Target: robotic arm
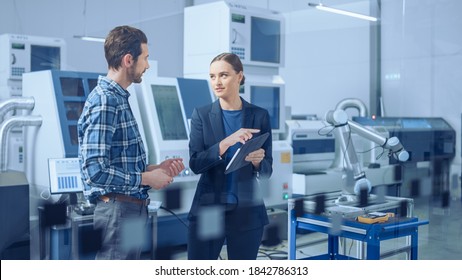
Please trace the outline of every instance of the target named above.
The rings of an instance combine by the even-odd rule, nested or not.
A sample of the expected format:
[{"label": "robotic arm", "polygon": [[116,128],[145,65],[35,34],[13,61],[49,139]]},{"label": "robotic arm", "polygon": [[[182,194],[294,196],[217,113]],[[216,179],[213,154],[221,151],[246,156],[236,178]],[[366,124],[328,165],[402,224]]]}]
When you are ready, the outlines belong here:
[{"label": "robotic arm", "polygon": [[353,190],[347,188],[346,195],[358,195],[362,189],[367,188],[369,193],[371,189],[371,183],[366,177],[358,160],[354,146],[350,139],[352,131],[365,138],[377,144],[390,151],[389,155],[394,157],[401,162],[406,162],[409,158],[409,153],[404,148],[397,137],[385,138],[374,131],[348,119],[348,115],[344,110],[338,109],[339,110],[328,111],[325,118],[328,123],[336,127],[334,133],[336,138],[339,142],[341,147],[345,154],[345,159],[348,169],[352,170],[355,182]]}]

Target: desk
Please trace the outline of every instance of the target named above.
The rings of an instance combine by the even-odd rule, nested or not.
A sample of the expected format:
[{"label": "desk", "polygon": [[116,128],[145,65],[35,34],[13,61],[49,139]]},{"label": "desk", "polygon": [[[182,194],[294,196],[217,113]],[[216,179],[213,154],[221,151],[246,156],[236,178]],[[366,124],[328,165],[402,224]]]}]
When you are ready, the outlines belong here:
[{"label": "desk", "polygon": [[392,218],[386,223],[368,224],[360,223],[352,219],[345,219],[338,235],[330,235],[332,224],[329,217],[321,215],[307,214],[297,218],[295,216],[295,210],[291,209],[290,214],[289,259],[296,259],[296,230],[297,228],[328,234],[328,253],[312,257],[305,259],[350,259],[350,257],[339,254],[339,238],[342,237],[365,242],[367,245],[367,259],[372,260],[380,259],[380,242],[382,241],[401,237],[410,236],[410,259],[417,260],[418,236],[418,227],[430,223],[427,221],[418,221],[418,218],[413,217],[409,218]]}]

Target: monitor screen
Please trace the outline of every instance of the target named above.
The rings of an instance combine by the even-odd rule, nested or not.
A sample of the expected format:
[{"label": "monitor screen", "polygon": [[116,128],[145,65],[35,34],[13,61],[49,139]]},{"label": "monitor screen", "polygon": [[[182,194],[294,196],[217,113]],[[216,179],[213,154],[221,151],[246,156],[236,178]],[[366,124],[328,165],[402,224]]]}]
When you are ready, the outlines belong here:
[{"label": "monitor screen", "polygon": [[293,140],[292,145],[294,155],[302,154],[308,154],[329,153],[335,153],[335,139],[305,139],[303,140]]},{"label": "monitor screen", "polygon": [[83,101],[64,101],[64,106],[66,110],[66,116],[67,120],[73,121],[77,121],[82,113],[85,102]]},{"label": "monitor screen", "polygon": [[163,140],[187,140],[188,138],[180,103],[176,86],[168,85],[151,85],[152,91],[157,112],[157,115],[161,131]]},{"label": "monitor screen", "polygon": [[280,123],[280,87],[264,86],[250,86],[250,103],[263,108],[269,112],[271,127],[273,129],[279,129]]},{"label": "monitor screen", "polygon": [[192,113],[194,109],[211,103],[213,102],[209,86],[207,80],[178,78],[178,83],[183,103],[183,105],[186,116],[187,119],[191,119]]},{"label": "monitor screen", "polygon": [[83,81],[82,78],[64,77],[60,77],[60,81],[61,85],[62,93],[63,96],[77,96],[81,97],[85,96],[83,85]]},{"label": "monitor screen", "polygon": [[83,192],[84,188],[81,179],[79,158],[59,158],[57,159],[48,159],[48,168],[49,174],[50,190],[51,194],[73,193],[78,192]]},{"label": "monitor screen", "polygon": [[281,41],[281,21],[251,16],[251,60],[255,61],[273,63],[280,63]]},{"label": "monitor screen", "polygon": [[432,128],[430,124],[426,119],[422,118],[403,118],[402,121],[402,128],[417,129],[428,129]]},{"label": "monitor screen", "polygon": [[45,46],[35,45],[31,45],[31,71],[51,70],[55,69],[59,70],[61,61],[60,55],[60,47]]},{"label": "monitor screen", "polygon": [[74,146],[77,146],[78,144],[78,132],[77,125],[70,125],[68,126],[69,134],[70,144]]},{"label": "monitor screen", "polygon": [[89,91],[90,93],[97,85],[98,79],[88,79],[88,83]]}]

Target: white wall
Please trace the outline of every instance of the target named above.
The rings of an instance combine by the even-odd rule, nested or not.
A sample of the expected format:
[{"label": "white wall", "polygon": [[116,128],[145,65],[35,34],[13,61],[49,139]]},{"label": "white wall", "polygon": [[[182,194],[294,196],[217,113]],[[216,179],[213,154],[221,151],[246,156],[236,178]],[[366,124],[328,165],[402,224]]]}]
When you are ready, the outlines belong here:
[{"label": "white wall", "polygon": [[[280,73],[286,83],[286,104],[292,106],[292,114],[315,114],[322,119],[327,111],[335,108],[338,102],[346,98],[359,98],[369,107],[369,79],[370,75],[369,46],[370,42],[369,31],[370,22],[336,14],[328,13],[310,8],[285,13],[286,17],[286,65],[281,69]],[[368,14],[369,2],[362,1],[358,3],[338,6],[339,8]]]},{"label": "white wall", "polygon": [[443,117],[457,132],[456,156],[454,163],[459,165],[458,172],[460,172],[461,156],[461,138],[462,88],[462,18],[459,14],[462,10],[462,0],[382,0],[382,94],[384,99],[385,111],[388,116],[419,117]]},{"label": "white wall", "polygon": [[117,25],[128,24],[142,29],[149,38],[150,59],[159,61],[159,76],[182,76],[183,36],[183,11],[186,1],[182,0],[129,0],[75,0],[71,1],[53,0],[2,0],[0,11],[0,34],[9,33],[63,38],[67,42],[68,53],[66,69],[74,71],[106,72],[107,66],[104,56],[103,44],[99,43],[83,41],[72,36],[77,35],[87,35],[105,37],[110,30]]}]

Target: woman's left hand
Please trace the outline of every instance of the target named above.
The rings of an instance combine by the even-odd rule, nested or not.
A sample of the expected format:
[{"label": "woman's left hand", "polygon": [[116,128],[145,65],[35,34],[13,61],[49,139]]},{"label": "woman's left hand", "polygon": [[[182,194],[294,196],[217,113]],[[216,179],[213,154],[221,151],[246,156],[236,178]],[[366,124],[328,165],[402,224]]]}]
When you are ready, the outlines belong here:
[{"label": "woman's left hand", "polygon": [[261,148],[257,150],[248,154],[245,159],[246,161],[250,161],[253,165],[255,168],[259,168],[260,163],[263,159],[265,156],[265,150]]}]

